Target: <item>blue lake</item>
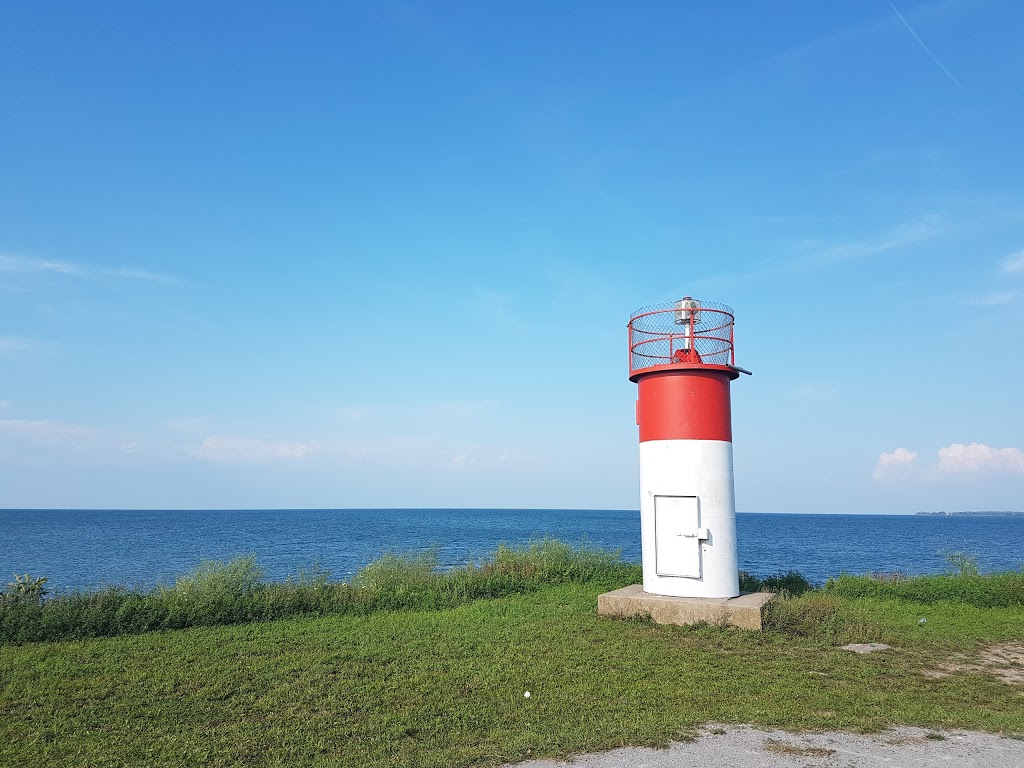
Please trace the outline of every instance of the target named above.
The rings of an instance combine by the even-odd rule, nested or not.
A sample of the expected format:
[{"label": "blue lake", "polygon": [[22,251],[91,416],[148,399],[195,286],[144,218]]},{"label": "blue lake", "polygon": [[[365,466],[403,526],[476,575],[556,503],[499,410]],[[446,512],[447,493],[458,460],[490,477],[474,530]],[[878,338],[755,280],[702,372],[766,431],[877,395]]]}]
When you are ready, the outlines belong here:
[{"label": "blue lake", "polygon": [[[317,563],[338,578],[347,577],[385,552],[415,552],[437,545],[443,565],[454,565],[485,556],[501,543],[516,545],[548,535],[567,542],[621,550],[624,560],[640,561],[639,514],[636,510],[345,509],[337,510],[186,510],[164,511],[0,510],[0,585],[16,572],[48,577],[57,591],[113,584],[148,588],[190,571],[204,559],[221,560],[253,553],[269,578],[281,579]],[[1024,517],[964,516],[797,515],[741,513],[737,515],[740,569],[762,576],[792,569],[819,583],[837,574],[899,571],[914,574],[948,571],[946,556],[954,551],[974,555],[983,571],[1024,568]]]}]

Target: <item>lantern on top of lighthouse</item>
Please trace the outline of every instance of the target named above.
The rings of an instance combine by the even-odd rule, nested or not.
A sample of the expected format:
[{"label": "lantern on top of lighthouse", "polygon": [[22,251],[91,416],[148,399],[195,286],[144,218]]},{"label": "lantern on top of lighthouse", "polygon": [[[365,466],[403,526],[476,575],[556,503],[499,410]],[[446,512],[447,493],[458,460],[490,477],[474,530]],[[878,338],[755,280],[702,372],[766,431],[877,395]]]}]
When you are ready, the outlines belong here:
[{"label": "lantern on top of lighthouse", "polygon": [[636,419],[639,430],[643,591],[652,594],[685,597],[728,598],[739,595],[734,495],[730,384],[741,373],[750,373],[735,365],[733,310],[727,306],[698,301],[688,296],[673,303],[639,310],[629,320],[630,379],[638,384]]}]

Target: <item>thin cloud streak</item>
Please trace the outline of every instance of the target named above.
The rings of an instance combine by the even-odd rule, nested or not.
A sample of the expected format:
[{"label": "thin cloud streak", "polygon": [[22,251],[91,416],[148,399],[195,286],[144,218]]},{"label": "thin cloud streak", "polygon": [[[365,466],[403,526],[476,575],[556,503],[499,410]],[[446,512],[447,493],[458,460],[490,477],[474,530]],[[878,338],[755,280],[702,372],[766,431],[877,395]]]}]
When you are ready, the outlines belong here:
[{"label": "thin cloud streak", "polygon": [[0,355],[11,355],[23,352],[27,352],[39,349],[41,345],[32,339],[16,337],[0,337]]},{"label": "thin cloud streak", "polygon": [[9,463],[44,461],[55,466],[60,462],[69,461],[77,465],[84,463],[95,466],[120,466],[125,459],[138,459],[152,452],[135,435],[119,433],[91,425],[47,420],[13,419],[0,419],[0,458]]},{"label": "thin cloud streak", "polygon": [[910,222],[890,227],[874,239],[853,240],[831,244],[821,239],[809,239],[797,242],[790,246],[789,251],[803,251],[802,255],[783,259],[759,268],[728,274],[716,274],[691,281],[694,286],[704,286],[723,281],[752,280],[797,270],[823,268],[835,264],[867,258],[891,251],[896,251],[943,235],[948,227],[941,216],[934,214],[925,214]]},{"label": "thin cloud streak", "polygon": [[92,443],[97,434],[97,429],[86,425],[57,422],[45,420],[35,420],[8,419],[0,421],[0,437],[25,439],[34,443],[73,448],[80,448]]},{"label": "thin cloud streak", "polygon": [[113,270],[105,270],[104,273],[117,277],[128,279],[166,284],[179,285],[184,284],[183,280],[172,276],[140,269],[124,268]]},{"label": "thin cloud streak", "polygon": [[893,3],[892,0],[888,0],[888,4],[897,17],[910,33],[920,46],[933,61],[947,76],[953,83],[962,88],[962,84],[936,56],[923,41],[912,27],[903,16]]},{"label": "thin cloud streak", "polygon": [[1011,274],[1024,273],[1024,248],[1005,258],[1002,264],[1002,272]]},{"label": "thin cloud streak", "polygon": [[217,463],[258,463],[301,460],[309,457],[317,450],[316,443],[308,443],[285,441],[268,441],[254,438],[222,436],[212,435],[204,439],[200,445],[187,451],[192,457]]},{"label": "thin cloud streak", "polygon": [[4,254],[0,254],[0,270],[7,271],[30,272],[28,271],[45,272],[76,276],[81,276],[85,274],[82,268],[73,264]]},{"label": "thin cloud streak", "polygon": [[1017,298],[1017,293],[1013,291],[1002,291],[988,294],[974,298],[969,303],[975,306],[984,306],[989,307],[1006,305],[1015,302]]},{"label": "thin cloud streak", "polygon": [[796,267],[817,266],[854,260],[869,257],[910,246],[940,236],[944,231],[941,218],[933,214],[926,214],[913,221],[890,228],[879,239],[854,241],[829,245],[812,242],[803,244],[806,254],[786,262],[783,266]]},{"label": "thin cloud streak", "polygon": [[[185,281],[173,276],[142,269],[127,267],[113,269],[93,267],[65,262],[5,254],[0,254],[0,271],[13,272],[28,272],[45,273],[85,278],[93,276],[106,276],[126,279],[177,285],[183,285]],[[11,286],[10,290],[27,290]]]}]

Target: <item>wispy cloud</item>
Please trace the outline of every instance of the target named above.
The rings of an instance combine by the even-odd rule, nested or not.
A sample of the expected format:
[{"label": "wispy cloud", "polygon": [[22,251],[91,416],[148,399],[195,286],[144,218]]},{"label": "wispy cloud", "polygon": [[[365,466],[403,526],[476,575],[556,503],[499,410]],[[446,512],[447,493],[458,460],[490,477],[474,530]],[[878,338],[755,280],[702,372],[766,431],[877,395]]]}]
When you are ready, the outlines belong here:
[{"label": "wispy cloud", "polygon": [[942,218],[934,214],[925,214],[911,221],[892,227],[876,238],[849,241],[831,244],[814,241],[805,242],[802,246],[805,253],[789,263],[795,266],[816,266],[865,258],[908,247],[939,236],[944,232]]},{"label": "wispy cloud", "polygon": [[760,265],[745,271],[713,274],[691,281],[695,288],[719,287],[725,282],[761,280],[769,276],[798,272],[824,269],[841,263],[867,259],[887,253],[900,251],[944,235],[950,230],[962,227],[962,223],[948,221],[946,216],[933,213],[924,213],[905,222],[889,226],[871,234],[843,240],[829,237],[808,237],[778,244],[776,256],[762,259]]},{"label": "wispy cloud", "polygon": [[165,420],[160,425],[162,428],[172,432],[196,436],[204,434],[208,434],[213,430],[205,419],[198,417],[185,417],[183,418]]},{"label": "wispy cloud", "polygon": [[913,28],[896,7],[892,0],[888,0],[888,3],[893,12],[919,45],[922,49],[953,83],[959,87],[963,87],[961,83],[928,47]]},{"label": "wispy cloud", "polygon": [[1002,291],[1000,292],[995,292],[976,297],[970,300],[970,304],[977,306],[1000,306],[1012,303],[1017,300],[1017,293],[1013,291]]},{"label": "wispy cloud", "polygon": [[457,472],[465,472],[490,469],[507,464],[511,461],[512,455],[508,448],[496,449],[484,446],[478,446],[459,450],[452,455],[446,465],[449,470]]},{"label": "wispy cloud", "polygon": [[80,447],[86,442],[91,442],[98,432],[94,428],[84,425],[58,422],[46,420],[35,421],[27,420],[9,420],[0,420],[0,437],[28,439],[32,443],[71,447]]},{"label": "wispy cloud", "polygon": [[218,436],[214,435],[204,439],[200,445],[187,451],[190,455],[196,458],[217,463],[260,463],[303,460],[313,455],[317,449],[317,444],[291,441],[270,441],[245,437]]},{"label": "wispy cloud", "polygon": [[907,470],[915,464],[919,454],[902,447],[896,449],[892,452],[884,452],[879,455],[873,474],[875,480],[891,477],[895,473]]},{"label": "wispy cloud", "polygon": [[938,450],[938,471],[943,473],[972,474],[989,471],[1024,474],[1024,453],[1017,447],[994,448],[985,444],[973,442],[969,444],[954,443]]},{"label": "wispy cloud", "polygon": [[85,274],[85,269],[73,264],[5,254],[0,254],[0,270],[16,272],[45,272],[76,276]]},{"label": "wispy cloud", "polygon": [[0,419],[0,452],[9,452],[6,458],[16,460],[38,460],[49,461],[70,459],[78,463],[101,464],[150,453],[148,449],[133,436],[114,432],[90,425],[48,420]]},{"label": "wispy cloud", "polygon": [[110,268],[98,267],[10,254],[0,254],[0,272],[41,273],[83,278],[101,276],[168,284],[184,284],[182,280],[176,277],[143,269],[130,267]]},{"label": "wispy cloud", "polygon": [[336,415],[344,422],[354,423],[365,422],[371,416],[371,411],[367,408],[355,406],[342,407],[336,411]]},{"label": "wispy cloud", "polygon": [[9,356],[36,350],[44,346],[39,342],[32,339],[17,337],[12,337],[0,336],[0,355]]},{"label": "wispy cloud", "polygon": [[127,279],[136,280],[174,285],[182,285],[184,281],[176,277],[141,269],[123,268],[111,270],[104,270],[104,273],[110,275]]},{"label": "wispy cloud", "polygon": [[1024,273],[1024,248],[1015,252],[1004,259],[1001,266],[1001,270],[1005,273],[1014,274]]}]

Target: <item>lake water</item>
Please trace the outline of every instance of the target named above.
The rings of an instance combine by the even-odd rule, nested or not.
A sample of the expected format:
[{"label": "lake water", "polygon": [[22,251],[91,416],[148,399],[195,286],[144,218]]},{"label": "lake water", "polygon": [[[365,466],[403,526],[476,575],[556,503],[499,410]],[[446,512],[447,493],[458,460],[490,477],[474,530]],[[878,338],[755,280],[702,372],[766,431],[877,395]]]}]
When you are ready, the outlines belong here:
[{"label": "lake water", "polygon": [[[621,549],[624,560],[640,562],[639,514],[636,510],[346,509],[338,510],[177,510],[173,511],[77,510],[0,510],[0,586],[15,572],[49,577],[51,588],[61,591],[112,584],[148,588],[194,569],[203,559],[222,560],[253,553],[269,578],[281,579],[317,562],[337,578],[346,577],[385,552],[414,552],[438,545],[443,565],[454,565],[487,555],[501,543],[516,545],[546,536],[603,548]],[[795,569],[817,584],[836,574],[902,571],[913,575],[947,571],[946,554],[960,552],[974,555],[983,571],[1014,570],[1024,567],[1024,517],[964,516],[799,515],[738,513],[737,517],[740,569],[762,576]]]}]

